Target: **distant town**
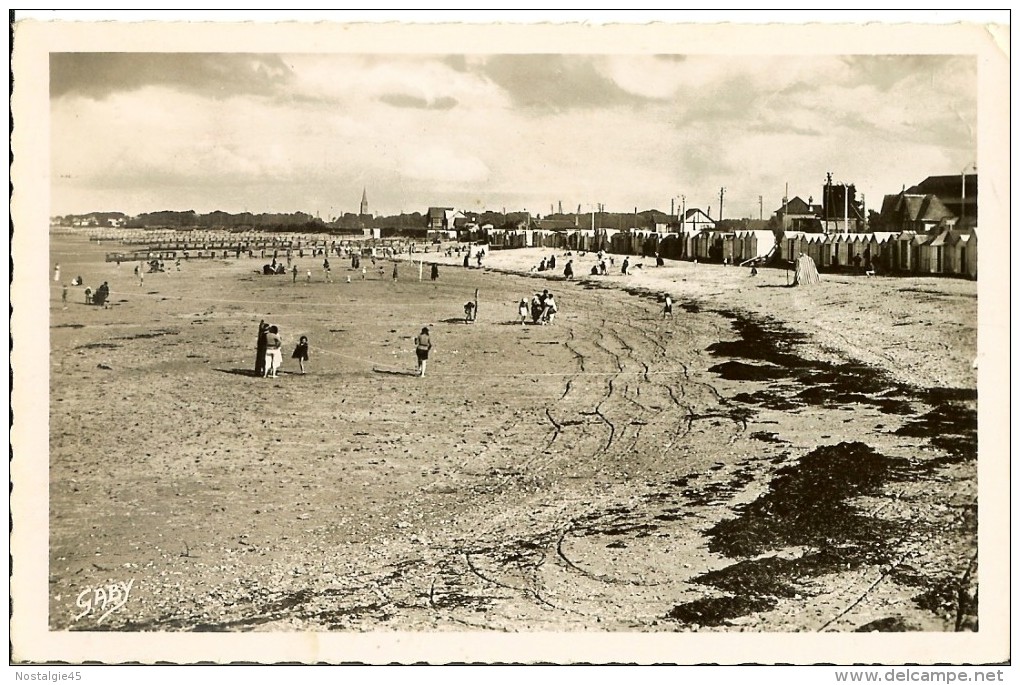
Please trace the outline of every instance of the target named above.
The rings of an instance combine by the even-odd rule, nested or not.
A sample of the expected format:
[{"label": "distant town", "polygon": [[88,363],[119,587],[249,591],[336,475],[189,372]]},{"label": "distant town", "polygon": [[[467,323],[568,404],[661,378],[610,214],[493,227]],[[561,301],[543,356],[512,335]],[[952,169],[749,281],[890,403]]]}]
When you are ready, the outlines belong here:
[{"label": "distant town", "polygon": [[159,211],[130,216],[120,212],[95,212],[51,217],[51,225],[65,227],[200,230],[236,233],[253,231],[360,236],[377,239],[400,238],[430,241],[484,242],[494,249],[543,247],[591,250],[733,264],[766,264],[792,260],[799,253],[809,254],[821,268],[951,275],[977,278],[978,183],[976,173],[955,175],[931,176],[897,193],[885,195],[878,210],[867,207],[852,183],[834,182],[830,173],[814,194],[788,196],[766,216],[759,197],[759,218],[722,218],[726,189],[720,189],[718,207],[687,207],[685,197],[672,198],[669,214],[656,209],[610,212],[603,206],[564,212],[562,200],[550,205],[548,213],[461,210],[450,206],[431,206],[424,211],[388,216],[374,216],[369,209],[367,188],[363,190],[358,214],[346,213],[326,220],[304,212],[282,213]]}]

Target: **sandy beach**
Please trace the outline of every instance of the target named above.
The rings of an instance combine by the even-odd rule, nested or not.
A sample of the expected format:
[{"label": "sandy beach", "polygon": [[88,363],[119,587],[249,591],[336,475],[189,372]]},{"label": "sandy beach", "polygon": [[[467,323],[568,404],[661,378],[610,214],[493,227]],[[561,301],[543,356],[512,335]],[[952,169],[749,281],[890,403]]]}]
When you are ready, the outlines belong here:
[{"label": "sandy beach", "polygon": [[[80,272],[91,287],[109,281],[112,308],[85,306],[81,287],[71,287],[66,310],[58,286],[50,288],[50,455],[49,626],[55,630],[180,631],[945,631],[977,629],[977,283],[965,280],[824,275],[818,286],[790,288],[788,272],[680,262],[635,259],[633,272],[587,276],[595,256],[536,249],[490,252],[479,269],[461,267],[461,255],[414,254],[416,262],[380,260],[363,272],[332,256],[332,282],[325,282],[320,257],[296,260],[300,276],[262,276],[260,259],[192,260],[136,280],[132,265],[103,262],[108,246],[54,233],[50,253],[67,280]],[[256,333],[260,319],[281,327],[284,371],[276,380],[254,376]],[[516,303],[544,289],[554,292],[560,312],[552,325],[520,325]],[[83,589],[132,581],[126,603],[108,616],[82,610]],[[425,378],[416,377],[412,338],[429,325],[435,346]],[[290,353],[302,334],[311,340],[308,373],[301,375]],[[463,306],[478,291],[478,321],[464,323]],[[555,272],[529,273],[542,257],[557,254]],[[662,317],[662,293],[675,301],[673,318]],[[561,278],[566,259],[574,259],[575,281]],[[428,277],[433,260],[441,265],[437,282]]]}]

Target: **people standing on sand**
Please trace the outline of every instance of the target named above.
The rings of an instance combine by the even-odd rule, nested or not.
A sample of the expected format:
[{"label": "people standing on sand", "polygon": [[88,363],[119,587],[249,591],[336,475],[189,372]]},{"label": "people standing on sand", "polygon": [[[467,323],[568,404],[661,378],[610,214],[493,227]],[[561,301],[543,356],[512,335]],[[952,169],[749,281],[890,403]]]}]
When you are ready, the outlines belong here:
[{"label": "people standing on sand", "polygon": [[543,302],[543,296],[539,293],[536,292],[530,303],[530,312],[533,323],[537,325],[540,321],[542,313],[544,307]]},{"label": "people standing on sand", "polygon": [[629,257],[625,257],[622,264],[621,271],[622,275],[629,275]]},{"label": "people standing on sand", "polygon": [[54,276],[53,280],[56,282],[60,282],[60,266],[58,262],[55,266],[54,272]]},{"label": "people standing on sand", "polygon": [[258,328],[257,351],[255,369],[256,376],[265,376],[266,360],[266,336],[269,330],[269,326],[264,320],[260,320]]},{"label": "people standing on sand", "polygon": [[307,362],[309,358],[309,342],[307,336],[301,336],[292,354],[292,358],[298,360],[301,374],[305,374],[305,362]]},{"label": "people standing on sand", "polygon": [[466,253],[463,260],[463,265],[466,269],[470,267],[470,254]]},{"label": "people standing on sand", "polygon": [[673,313],[673,302],[671,296],[667,293],[664,297],[664,305],[662,317],[664,320],[667,316],[672,319]]},{"label": "people standing on sand", "polygon": [[573,280],[574,274],[572,264],[572,260],[568,260],[568,261],[564,268],[564,277],[568,280]]},{"label": "people standing on sand", "polygon": [[522,327],[524,327],[529,314],[529,307],[527,299],[522,298],[519,303],[518,308],[518,314],[519,314]]},{"label": "people standing on sand", "polygon": [[67,309],[68,287],[66,283],[62,287],[61,299],[62,301],[62,307],[65,311]]},{"label": "people standing on sand", "polygon": [[265,364],[264,377],[277,378],[282,362],[282,340],[279,334],[279,328],[275,325],[271,325],[265,337],[266,343]]},{"label": "people standing on sand", "polygon": [[393,264],[392,274],[392,278],[393,282],[397,282],[398,278],[398,262],[395,261]]},{"label": "people standing on sand", "polygon": [[554,323],[555,314],[557,313],[558,309],[552,293],[547,293],[544,299],[543,307],[542,320],[543,325]]},{"label": "people standing on sand", "polygon": [[323,268],[326,282],[331,282],[331,275],[330,266],[328,258],[323,260]]},{"label": "people standing on sand", "polygon": [[109,308],[108,298],[110,293],[108,284],[105,280],[102,285],[98,287],[93,297],[93,301],[97,304],[101,304],[105,310]]},{"label": "people standing on sand", "polygon": [[90,305],[93,301],[93,292],[90,287],[85,287],[84,294],[85,304]]},{"label": "people standing on sand", "polygon": [[472,323],[475,319],[475,305],[473,301],[469,301],[464,304],[465,319],[465,323]]},{"label": "people standing on sand", "polygon": [[547,265],[549,269],[550,270],[554,270],[556,267],[556,259],[555,254],[550,256],[548,259]]},{"label": "people standing on sand", "polygon": [[436,281],[439,277],[439,268],[437,263],[433,263],[431,266],[431,277],[430,275],[432,281]]},{"label": "people standing on sand", "polygon": [[296,280],[298,275],[298,270],[296,265],[295,263],[292,267],[292,283],[296,284]]},{"label": "people standing on sand", "polygon": [[414,341],[416,353],[418,375],[422,377],[425,375],[427,363],[432,346],[428,327],[423,327],[419,335],[415,337]]}]

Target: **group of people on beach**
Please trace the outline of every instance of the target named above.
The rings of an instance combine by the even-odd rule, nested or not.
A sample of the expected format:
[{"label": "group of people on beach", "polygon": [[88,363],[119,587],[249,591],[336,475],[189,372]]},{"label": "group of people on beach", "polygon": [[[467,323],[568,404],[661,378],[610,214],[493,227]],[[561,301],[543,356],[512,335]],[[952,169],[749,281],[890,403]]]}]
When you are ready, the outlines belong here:
[{"label": "group of people on beach", "polygon": [[[538,264],[530,269],[530,273],[540,273],[555,270],[557,262],[555,253],[547,257],[543,257]],[[563,275],[566,280],[573,280],[574,276],[573,260],[569,258],[563,270]],[[569,251],[566,256],[571,256]]]},{"label": "group of people on beach", "polygon": [[526,299],[521,299],[518,305],[518,313],[522,327],[526,324],[527,319],[531,318],[533,325],[544,325],[553,323],[558,309],[554,296],[547,289],[540,293],[535,293],[530,302]]},{"label": "group of people on beach", "polygon": [[[257,350],[255,365],[255,375],[267,378],[277,378],[283,363],[282,351],[283,343],[278,326],[267,323],[261,319],[258,329]],[[292,360],[297,358],[301,374],[305,374],[305,364],[309,359],[309,342],[307,336],[301,336],[291,356]]]},{"label": "group of people on beach", "polygon": [[[109,300],[110,294],[109,282],[105,281],[94,290],[90,287],[85,287],[84,291],[84,303],[87,305],[94,305],[101,306],[105,309],[110,308]],[[67,283],[63,283],[61,290],[62,309],[68,309],[69,288]],[[71,286],[80,286],[84,284],[83,276],[77,275],[70,283]]]}]

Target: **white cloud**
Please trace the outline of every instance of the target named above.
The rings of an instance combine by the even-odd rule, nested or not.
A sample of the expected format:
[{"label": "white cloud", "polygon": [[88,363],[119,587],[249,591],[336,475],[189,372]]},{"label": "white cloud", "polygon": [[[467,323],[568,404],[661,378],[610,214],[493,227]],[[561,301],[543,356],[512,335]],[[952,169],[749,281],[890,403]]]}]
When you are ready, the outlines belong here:
[{"label": "white cloud", "polygon": [[439,182],[476,183],[486,181],[489,175],[489,169],[481,160],[472,155],[436,146],[431,146],[427,148],[408,151],[407,156],[399,169],[402,174],[413,179]]}]

